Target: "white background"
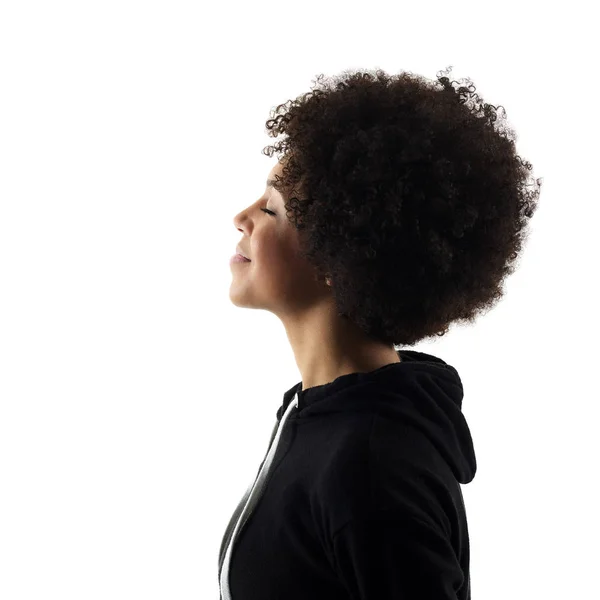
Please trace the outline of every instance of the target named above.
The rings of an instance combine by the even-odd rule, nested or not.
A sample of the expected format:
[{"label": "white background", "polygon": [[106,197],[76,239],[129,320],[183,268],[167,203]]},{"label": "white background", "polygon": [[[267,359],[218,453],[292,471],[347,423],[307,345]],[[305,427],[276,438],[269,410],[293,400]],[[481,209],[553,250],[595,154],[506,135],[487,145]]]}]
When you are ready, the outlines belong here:
[{"label": "white background", "polygon": [[415,72],[430,79],[450,65],[454,81],[468,76],[484,101],[503,106],[516,133],[518,153],[533,164],[532,177],[543,177],[540,202],[518,270],[507,282],[505,298],[473,327],[455,327],[440,341],[415,345],[456,367],[465,387],[463,407],[474,440],[478,469],[474,482],[463,487],[471,542],[471,581],[474,599],[598,598],[598,412],[597,363],[598,313],[598,90],[596,30],[589,3],[482,2],[430,4],[417,9],[397,3],[304,3],[96,2],[31,2],[20,0],[0,4],[0,599],[218,599],[218,549],[229,518],[262,461],[284,392],[301,380],[281,322],[269,312],[235,308],[228,298],[232,272],[228,262],[243,234],[233,226],[233,216],[263,195],[266,177],[276,160],[260,153],[272,141],[264,127],[271,108],[310,90],[317,75],[364,68]]}]

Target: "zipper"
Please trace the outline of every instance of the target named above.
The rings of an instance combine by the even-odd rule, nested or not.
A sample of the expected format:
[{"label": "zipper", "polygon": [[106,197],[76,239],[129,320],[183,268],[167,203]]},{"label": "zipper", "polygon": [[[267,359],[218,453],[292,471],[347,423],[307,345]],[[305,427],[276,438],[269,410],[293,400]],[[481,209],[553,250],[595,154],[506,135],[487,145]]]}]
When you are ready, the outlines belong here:
[{"label": "zipper", "polygon": [[229,569],[233,546],[236,540],[261,497],[267,484],[270,471],[285,424],[292,412],[298,405],[298,394],[296,393],[286,410],[279,423],[275,425],[267,453],[257,476],[246,492],[238,507],[243,504],[244,506],[232,532],[231,537],[226,546],[226,550],[219,574],[220,600],[232,600],[229,585]]}]

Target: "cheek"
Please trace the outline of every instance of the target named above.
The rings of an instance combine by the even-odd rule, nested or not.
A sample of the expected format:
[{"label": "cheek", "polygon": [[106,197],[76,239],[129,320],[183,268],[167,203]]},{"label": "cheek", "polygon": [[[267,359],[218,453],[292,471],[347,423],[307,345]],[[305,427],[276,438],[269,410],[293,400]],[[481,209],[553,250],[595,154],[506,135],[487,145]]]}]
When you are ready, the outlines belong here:
[{"label": "cheek", "polygon": [[287,289],[294,286],[294,281],[298,280],[298,266],[292,254],[285,248],[275,246],[268,252],[266,246],[259,254],[258,259],[254,265],[250,262],[249,266],[254,266],[254,273],[262,283],[270,288]]},{"label": "cheek", "polygon": [[272,269],[279,269],[282,265],[289,264],[293,254],[285,240],[275,231],[264,232],[254,247],[254,253],[261,267],[266,266]]}]

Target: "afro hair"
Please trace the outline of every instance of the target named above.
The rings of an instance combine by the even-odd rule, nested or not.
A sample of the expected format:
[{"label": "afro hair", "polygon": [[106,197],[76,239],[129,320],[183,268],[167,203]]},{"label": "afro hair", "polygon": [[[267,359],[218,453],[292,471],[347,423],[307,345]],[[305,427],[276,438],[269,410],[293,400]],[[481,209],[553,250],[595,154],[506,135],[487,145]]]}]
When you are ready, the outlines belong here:
[{"label": "afro hair", "polygon": [[446,75],[431,83],[408,72],[392,77],[379,70],[362,72],[343,71],[343,75],[326,80],[320,74],[312,91],[275,108],[266,124],[269,137],[285,134],[287,138],[263,149],[263,154],[281,153],[282,176],[277,176],[274,186],[286,199],[286,216],[298,232],[302,256],[314,266],[318,282],[330,278],[338,316],[352,320],[367,336],[393,346],[411,346],[427,337],[445,335],[453,322],[473,323],[479,314],[486,312],[502,297],[504,277],[513,273],[522,246],[529,233],[525,227],[537,207],[541,183],[533,190],[527,190],[530,165],[517,156],[512,129],[495,127],[496,107],[479,101],[472,85],[454,88]]}]

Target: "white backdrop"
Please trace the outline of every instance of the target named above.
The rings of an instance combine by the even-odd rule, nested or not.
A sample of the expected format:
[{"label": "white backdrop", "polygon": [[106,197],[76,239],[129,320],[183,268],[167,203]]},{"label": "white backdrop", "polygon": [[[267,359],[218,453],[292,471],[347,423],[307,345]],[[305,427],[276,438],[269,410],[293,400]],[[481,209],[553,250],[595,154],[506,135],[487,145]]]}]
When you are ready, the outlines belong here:
[{"label": "white backdrop", "polygon": [[0,599],[218,599],[218,550],[227,522],[264,456],[283,393],[301,379],[282,324],[270,312],[235,308],[228,298],[231,270],[228,262],[243,234],[233,226],[233,216],[259,198],[275,160],[260,153],[271,140],[264,129],[271,108],[310,90],[317,75],[363,68],[414,72],[431,79],[451,64],[453,80],[469,76],[483,100],[506,108],[508,123],[516,130],[518,153],[533,164],[532,176],[544,178],[538,207],[518,271],[508,281],[504,300],[473,327],[454,327],[443,339],[411,348],[436,355],[457,368],[465,388],[463,409],[474,440],[478,469],[474,482],[463,487],[471,544],[471,580],[473,599],[599,597],[595,572],[599,558],[597,402],[598,270],[598,138],[595,28],[587,2],[571,2],[568,6],[525,2],[429,4],[417,9],[396,3],[370,2],[355,9],[343,2],[206,4],[175,1],[34,2],[19,0],[0,4]]}]

